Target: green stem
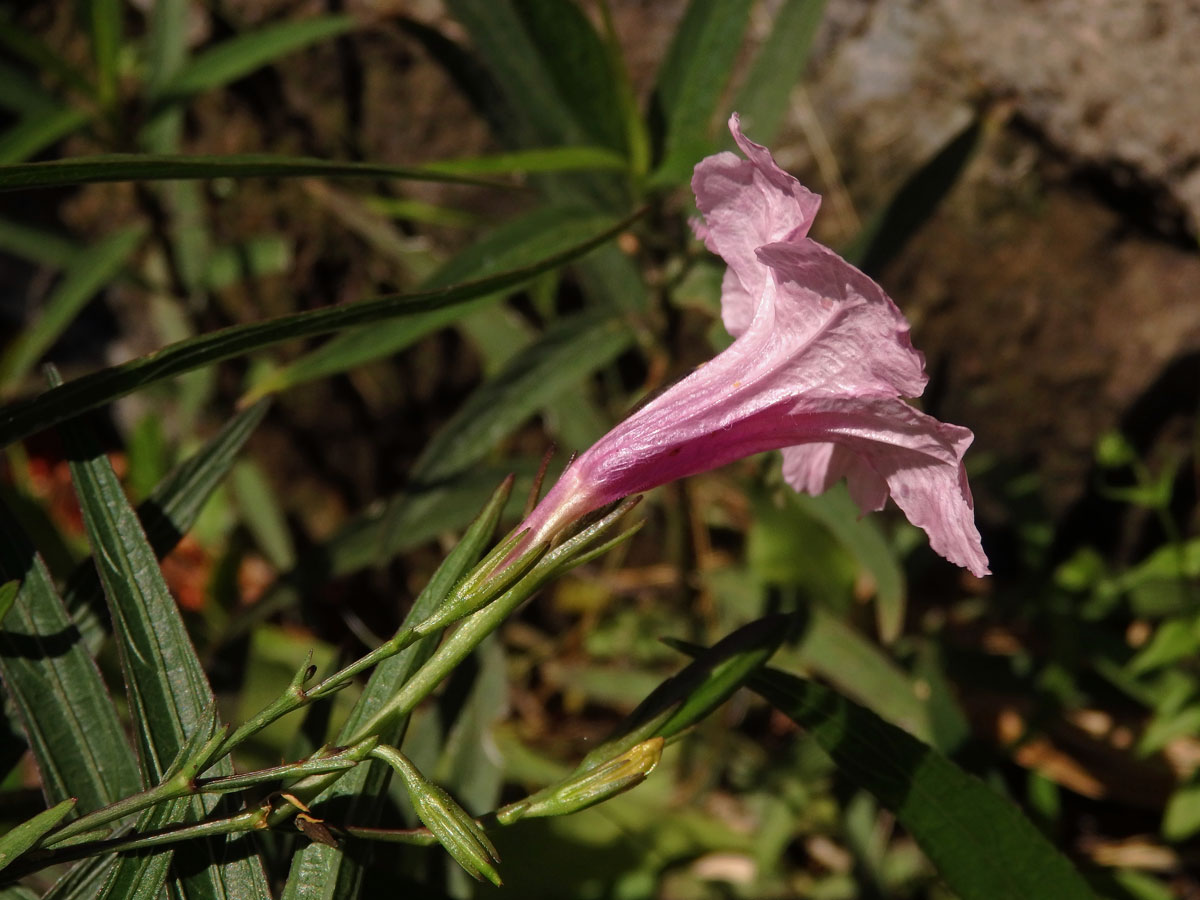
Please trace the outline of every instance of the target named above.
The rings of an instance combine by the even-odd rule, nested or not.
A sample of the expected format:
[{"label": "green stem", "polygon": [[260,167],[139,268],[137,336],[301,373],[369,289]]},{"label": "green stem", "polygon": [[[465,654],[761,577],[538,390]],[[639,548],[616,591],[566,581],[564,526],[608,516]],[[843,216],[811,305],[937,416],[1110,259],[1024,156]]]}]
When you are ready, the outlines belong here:
[{"label": "green stem", "polygon": [[324,756],[316,756],[296,762],[243,774],[211,779],[193,780],[185,774],[176,776],[155,787],[131,796],[73,821],[63,827],[43,841],[43,846],[50,848],[60,846],[74,838],[157,804],[193,794],[234,792],[258,784],[292,778],[340,772],[355,766],[370,753],[377,742],[373,737]]}]

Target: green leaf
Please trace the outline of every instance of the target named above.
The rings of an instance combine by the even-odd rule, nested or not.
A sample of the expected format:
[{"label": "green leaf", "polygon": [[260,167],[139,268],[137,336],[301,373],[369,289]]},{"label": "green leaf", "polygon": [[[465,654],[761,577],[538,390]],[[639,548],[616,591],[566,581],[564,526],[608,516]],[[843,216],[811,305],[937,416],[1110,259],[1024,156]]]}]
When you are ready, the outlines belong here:
[{"label": "green leaf", "polygon": [[[519,135],[519,143],[528,146],[588,144],[585,130],[561,94],[539,48],[531,36],[511,0],[448,0],[446,5],[451,14],[468,30],[473,48],[486,63],[508,100],[508,111]],[[563,0],[543,0],[548,3],[561,4]]]},{"label": "green leaf", "polygon": [[[90,438],[77,427],[64,429],[64,439],[84,521],[109,606],[136,733],[141,767],[149,783],[158,782],[195,735],[215,731],[215,700],[174,601],[159,570],[155,554],[106,457],[92,446]],[[206,842],[203,846],[186,846],[174,852],[187,860],[180,879],[187,897],[223,897],[270,898],[264,873],[257,856],[232,856],[223,862],[221,845]],[[215,802],[190,798],[175,813],[200,818],[215,806]],[[121,882],[128,870],[142,865],[146,857],[123,857],[112,878]],[[227,758],[208,770],[213,775],[233,774]],[[151,861],[171,854],[152,854]]]},{"label": "green leaf", "polygon": [[849,779],[869,791],[892,812],[933,862],[951,890],[965,900],[1094,900],[1094,895],[1082,877],[1014,805],[936,751],[825,686],[768,668],[751,677],[750,686],[809,732]]},{"label": "green leaf", "polygon": [[82,245],[62,234],[5,219],[0,219],[0,250],[42,265],[64,269],[69,264],[76,254],[82,251]]},{"label": "green leaf", "polygon": [[695,656],[694,660],[680,672],[665,681],[641,703],[616,730],[616,735],[589,753],[576,771],[581,772],[602,764],[651,737],[669,738],[702,719],[723,702],[772,656],[789,635],[787,616],[773,615],[754,621],[729,634],[711,648],[695,647],[684,642],[668,639],[667,644]]},{"label": "green leaf", "polygon": [[624,153],[626,149],[626,139],[618,80],[610,67],[610,58],[607,49],[578,4],[564,0],[515,0],[514,7],[533,43],[537,47],[548,77],[565,104],[585,131],[602,145]]},{"label": "green leaf", "polygon": [[[423,621],[438,608],[453,588],[481,558],[492,540],[512,486],[507,483],[493,493],[490,500],[427,584],[404,619],[403,628]],[[356,858],[319,844],[312,844],[295,854],[284,895],[285,900],[310,900],[357,897],[363,874],[362,865]],[[427,661],[438,645],[439,635],[428,635],[407,649],[377,666],[358,701],[338,735],[338,743],[349,740],[379,711],[402,684]],[[387,783],[387,769],[374,766],[361,766],[343,776],[319,798],[318,802],[331,803],[337,800],[348,805],[345,810],[346,821],[369,825],[378,820]],[[396,743],[402,738],[407,722],[403,720],[381,738],[386,742]]]},{"label": "green leaf", "polygon": [[92,49],[96,67],[96,93],[102,106],[111,107],[117,99],[118,56],[122,34],[122,18],[123,12],[121,0],[91,0],[88,4],[90,18]]},{"label": "green leaf", "polygon": [[[203,507],[230,469],[237,455],[266,413],[268,404],[264,402],[244,410],[226,423],[218,433],[199,450],[169,473],[138,508],[138,517],[158,559],[167,555],[193,526]],[[96,612],[104,603],[103,590],[94,563],[89,559],[79,564],[68,580],[63,592],[63,600],[76,622],[91,653],[95,655],[107,632],[107,626],[102,623]]]},{"label": "green leaf", "polygon": [[0,838],[0,870],[4,869],[13,861],[35,845],[42,837],[61,822],[75,807],[77,799],[69,798],[42,812],[25,822],[15,827]]},{"label": "green leaf", "polygon": [[876,617],[880,638],[884,643],[891,643],[899,636],[904,621],[906,590],[903,571],[895,553],[887,542],[874,517],[864,517],[842,484],[818,496],[811,496],[792,493],[792,498],[799,507],[828,528],[841,544],[874,579],[876,590]]},{"label": "green leaf", "polygon": [[1200,782],[1193,778],[1190,782],[1183,784],[1172,793],[1164,812],[1162,824],[1163,835],[1170,842],[1175,843],[1187,840],[1200,831]]},{"label": "green leaf", "polygon": [[939,151],[908,178],[882,211],[878,213],[844,252],[845,257],[869,274],[877,273],[900,252],[910,238],[933,213],[944,198],[957,183],[966,166],[973,157],[981,135],[981,122],[973,120],[951,137]]},{"label": "green leaf", "polygon": [[419,171],[442,175],[471,176],[605,170],[622,171],[628,169],[628,159],[610,149],[596,146],[564,146],[522,150],[492,155],[444,160],[428,163],[420,167]]},{"label": "green leaf", "polygon": [[[290,178],[314,176],[346,178],[394,178],[427,181],[440,181],[491,186],[495,184],[464,176],[440,173],[424,168],[265,154],[193,155],[109,154],[0,166],[0,191],[7,191],[97,183],[136,181],[155,181],[263,177]],[[8,148],[10,131],[0,138],[0,163],[13,159]],[[75,129],[63,130],[71,119],[64,115],[53,137],[39,145],[38,149]]]},{"label": "green leaf", "polygon": [[752,4],[751,0],[691,0],[659,70],[652,102],[651,116],[661,142],[660,164],[653,177],[655,183],[669,185],[684,181],[690,176],[694,164],[712,150],[711,130],[714,118],[741,45]]},{"label": "green leaf", "polygon": [[235,497],[244,522],[254,537],[259,548],[277,570],[286,571],[294,566],[296,555],[285,515],[279,504],[275,491],[259,466],[251,461],[245,461],[234,467],[231,481]]},{"label": "green leaf", "polygon": [[[503,224],[457,255],[434,274],[424,288],[434,289],[532,264],[547,255],[569,250],[614,223],[612,218],[578,206],[545,206]],[[350,330],[336,336],[317,349],[282,368],[267,374],[251,387],[243,402],[345,371],[375,359],[398,352],[431,332],[450,324],[472,311],[503,296],[500,292],[482,295],[469,303],[446,308],[367,328]]]},{"label": "green leaf", "polygon": [[[0,172],[0,190],[4,190],[3,183],[3,174],[15,168],[21,168],[21,161],[27,159],[81,128],[90,121],[91,116],[82,110],[72,107],[63,107],[27,115],[0,136]],[[22,165],[54,165],[34,163]]]},{"label": "green leaf", "polygon": [[228,328],[174,344],[152,354],[75,380],[53,388],[39,396],[0,407],[0,447],[159,380],[294,338],[326,333],[348,327],[430,312],[515,287],[590,251],[620,233],[633,219],[628,219],[561,253],[549,255],[534,265],[460,285],[408,295],[396,295],[285,316],[262,322]]},{"label": "green leaf", "polygon": [[201,52],[183,66],[156,94],[156,99],[167,102],[225,85],[299,49],[346,32],[355,26],[354,20],[347,16],[326,16],[297,21],[285,22],[238,35]]},{"label": "green leaf", "polygon": [[19,581],[10,581],[0,585],[0,626],[2,626],[5,617],[14,604],[16,600],[20,585]]},{"label": "green leaf", "polygon": [[22,380],[36,363],[75,319],[86,303],[115,278],[139,244],[145,232],[139,225],[118,230],[80,253],[69,266],[36,320],[20,330],[16,338],[0,355],[0,394],[8,392]]},{"label": "green leaf", "polygon": [[804,71],[815,35],[823,17],[826,0],[786,0],[777,13],[765,40],[758,52],[731,108],[740,114],[742,130],[760,144],[771,145],[790,104],[791,93]]},{"label": "green leaf", "polygon": [[55,589],[44,564],[8,510],[0,504],[0,580],[20,579],[21,589],[0,630],[0,673],[10,700],[15,708],[41,774],[43,791],[51,804],[76,796],[81,812],[90,812],[138,791],[141,785],[121,723],[99,673]]},{"label": "green leaf", "polygon": [[487,455],[496,444],[539,409],[615,358],[633,343],[633,335],[629,328],[605,310],[565,318],[556,323],[537,341],[516,355],[499,375],[476,390],[429,443],[414,466],[410,478],[416,484],[430,484],[457,475]]}]

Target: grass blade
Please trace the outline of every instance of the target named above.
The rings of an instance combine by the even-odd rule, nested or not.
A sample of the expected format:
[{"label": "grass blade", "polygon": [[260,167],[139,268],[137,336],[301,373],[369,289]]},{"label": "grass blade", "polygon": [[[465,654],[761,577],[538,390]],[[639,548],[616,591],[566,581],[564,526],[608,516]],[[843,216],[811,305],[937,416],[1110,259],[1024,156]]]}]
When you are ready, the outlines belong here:
[{"label": "grass blade", "polygon": [[326,16],[297,21],[285,22],[238,35],[199,53],[181,67],[155,97],[162,102],[168,102],[227,84],[304,47],[347,32],[355,26],[354,20],[347,16]]},{"label": "grass blade", "polygon": [[752,3],[748,0],[692,0],[674,37],[659,71],[651,108],[651,119],[660,145],[659,166],[652,179],[658,184],[672,185],[689,178],[694,164],[712,149],[711,127],[741,44]]},{"label": "grass blade", "polygon": [[49,573],[15,520],[0,504],[0,580],[18,579],[21,587],[0,631],[0,677],[16,710],[37,763],[48,802],[55,803],[71,797],[78,798],[80,812],[90,812],[140,790],[141,783],[114,706],[91,656],[86,652],[76,628],[54,588]]},{"label": "grass blade", "polygon": [[[92,446],[89,436],[76,427],[64,429],[64,438],[83,517],[111,613],[137,737],[140,762],[148,782],[158,781],[196,733],[211,733],[216,727],[214,698],[175,603],[168,590],[152,548],[107,459]],[[257,856],[231,856],[222,863],[222,846],[207,844],[202,847],[184,847],[176,852],[189,858],[180,878],[187,897],[270,898],[265,876]],[[125,879],[130,868],[145,864],[145,856],[121,859],[110,883]],[[177,814],[201,817],[215,805],[191,798]],[[209,770],[212,775],[233,774],[227,758]],[[149,857],[152,861],[170,855],[169,851]]]},{"label": "grass blade", "polygon": [[345,328],[442,309],[514,287],[587,253],[616,236],[632,222],[632,216],[561,253],[551,254],[534,265],[460,285],[414,294],[389,296],[357,303],[283,316],[260,323],[232,327],[173,344],[153,354],[54,387],[40,396],[0,407],[0,447],[159,380],[295,338],[327,333]]},{"label": "grass blade", "polygon": [[[311,176],[389,178],[429,181],[443,181],[490,186],[497,185],[464,176],[441,173],[425,167],[407,167],[361,162],[349,162],[268,154],[194,155],[111,154],[0,166],[0,191],[7,191],[108,182],[186,180],[225,178],[271,177],[290,178]],[[8,149],[10,131],[0,138],[0,162],[10,162],[12,151]],[[86,121],[86,116],[73,109],[63,111],[60,115],[71,114],[82,119],[74,127]],[[53,137],[39,145],[38,149],[71,131],[56,130]]]},{"label": "grass blade", "polygon": [[0,395],[10,393],[74,320],[88,301],[115,277],[138,246],[144,234],[144,228],[135,226],[119,230],[80,253],[69,266],[36,320],[21,330],[15,340],[0,355]]},{"label": "grass blade", "polygon": [[752,677],[750,686],[809,732],[847,777],[876,796],[918,842],[950,887],[962,900],[1095,900],[1085,880],[1014,805],[930,747],[827,687],[769,668]]}]

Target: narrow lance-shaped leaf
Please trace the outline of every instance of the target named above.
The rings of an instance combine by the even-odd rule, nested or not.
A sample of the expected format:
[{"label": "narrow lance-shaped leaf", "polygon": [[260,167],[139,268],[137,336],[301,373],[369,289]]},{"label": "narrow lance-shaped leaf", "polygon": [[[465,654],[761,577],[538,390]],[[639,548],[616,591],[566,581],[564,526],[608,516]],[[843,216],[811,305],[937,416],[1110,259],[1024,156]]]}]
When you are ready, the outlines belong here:
[{"label": "narrow lance-shaped leaf", "polygon": [[[0,135],[0,172],[11,171],[8,165],[41,165],[37,164],[23,164],[22,161],[40,152],[56,142],[80,129],[90,121],[92,115],[75,107],[64,106],[55,110],[30,114],[21,119],[18,123]],[[3,174],[0,174],[0,190],[2,190]]]},{"label": "narrow lance-shaped leaf", "polygon": [[[195,155],[109,154],[29,163],[19,163],[0,166],[0,191],[23,190],[94,183],[263,177],[290,178],[316,176],[344,178],[393,178],[497,186],[468,176],[438,172],[433,169],[266,154]],[[12,162],[12,152],[5,152],[6,139],[0,138],[0,162]],[[66,115],[69,110],[62,112],[63,124],[54,131],[59,137],[74,119]]]},{"label": "narrow lance-shaped leaf", "polygon": [[81,813],[91,811],[134,793],[142,786],[124,732],[96,665],[86,650],[77,629],[54,588],[44,564],[14,518],[0,504],[0,580],[18,579],[21,587],[0,629],[0,674],[8,696],[17,711],[41,775],[43,791],[51,804],[77,796]]},{"label": "narrow lance-shaped leaf", "polygon": [[77,802],[73,797],[59,803],[15,827],[0,837],[0,871],[5,868],[22,854],[34,846],[40,838],[60,823],[73,809]]},{"label": "narrow lance-shaped leaf", "polygon": [[[577,206],[545,206],[507,222],[490,232],[449,261],[430,278],[423,288],[433,289],[531,264],[551,253],[568,250],[612,223],[614,219]],[[502,293],[482,295],[471,302],[365,328],[350,330],[337,335],[318,348],[287,365],[266,375],[251,388],[245,399],[251,399],[344,371],[374,359],[398,352],[432,331],[450,324],[480,305],[498,300]]]},{"label": "narrow lance-shaped leaf", "polygon": [[789,105],[791,95],[807,64],[813,40],[823,17],[826,0],[786,0],[777,13],[766,38],[759,50],[730,110],[740,113],[744,127],[762,143],[767,144],[773,141]]},{"label": "narrow lance-shaped leaf", "polygon": [[659,183],[670,184],[687,179],[698,160],[711,150],[710,132],[721,95],[725,88],[742,40],[751,7],[751,0],[692,0],[674,37],[659,71],[652,102],[651,116],[662,143],[659,167],[653,178]]},{"label": "narrow lance-shaped leaf", "polygon": [[0,391],[13,387],[20,381],[74,320],[87,302],[116,276],[140,242],[145,230],[140,227],[128,227],[116,231],[79,254],[69,266],[37,318],[19,332],[0,357]]},{"label": "narrow lance-shaped leaf", "polygon": [[244,76],[288,54],[320,41],[342,34],[354,27],[355,21],[347,16],[326,16],[297,21],[284,22],[237,35],[199,53],[185,65],[156,92],[156,99],[164,102],[219,87]]},{"label": "narrow lance-shaped leaf", "polygon": [[[417,624],[432,614],[455,586],[483,555],[493,537],[511,489],[511,483],[507,483],[493,493],[491,499],[432,577],[405,617],[402,628]],[[319,844],[313,844],[295,854],[283,900],[315,900],[357,896],[363,873],[362,866],[354,857]],[[377,667],[338,735],[339,744],[350,740],[396,691],[429,657],[437,646],[439,635],[427,636]],[[389,770],[378,766],[360,766],[342,777],[318,799],[318,803],[339,801],[346,804],[346,821],[369,826],[378,818]],[[397,722],[380,736],[384,742],[399,743],[407,726],[407,718]]]},{"label": "narrow lance-shaped leaf", "polygon": [[121,0],[90,0],[88,7],[90,20],[93,55],[96,67],[96,89],[99,101],[105,108],[110,106],[116,101],[118,82],[118,56],[122,34],[122,19],[123,13]]},{"label": "narrow lance-shaped leaf", "polygon": [[[77,427],[63,430],[84,521],[108,601],[137,735],[141,764],[148,781],[161,779],[191,737],[216,730],[214,698],[177,608],[158,567],[156,557],[106,457],[95,449],[88,436]],[[177,852],[199,856],[182,868],[181,885],[187,897],[269,897],[265,876],[257,856],[233,856],[221,862],[219,848],[207,843],[202,847],[187,847]],[[195,798],[175,813],[201,817],[214,805]],[[118,881],[143,858],[122,859],[112,877]],[[209,770],[214,775],[233,774],[227,758]]]},{"label": "narrow lance-shaped leaf", "polygon": [[174,344],[152,354],[54,387],[37,397],[0,407],[0,447],[158,380],[285,341],[393,318],[429,312],[514,287],[588,252],[620,233],[632,222],[632,217],[559,254],[551,254],[534,265],[456,286],[410,295],[395,295],[351,304],[289,315],[259,323],[232,327]]},{"label": "narrow lance-shaped leaf", "polygon": [[459,473],[486,455],[497,442],[553,398],[574,387],[585,377],[611,361],[632,344],[633,336],[629,328],[606,310],[566,318],[555,324],[543,337],[515,356],[498,376],[473,393],[454,416],[426,447],[413,469],[411,479],[416,483],[432,483]]},{"label": "narrow lance-shaped leaf", "polygon": [[827,687],[768,668],[752,678],[749,686],[805,728],[830,756],[847,777],[876,796],[918,842],[952,890],[964,900],[1095,900],[1087,882],[1016,806],[928,746]]},{"label": "narrow lance-shaped leaf", "polygon": [[[149,497],[138,507],[137,514],[154,552],[160,559],[169,553],[194,524],[204,505],[230,469],[237,455],[264,416],[269,404],[266,400],[248,408],[230,419],[214,437],[190,457],[172,470],[154,489]],[[88,559],[80,563],[68,580],[63,592],[63,600],[77,624],[90,653],[97,653],[108,629],[97,612],[104,603],[104,594],[95,565]]]}]

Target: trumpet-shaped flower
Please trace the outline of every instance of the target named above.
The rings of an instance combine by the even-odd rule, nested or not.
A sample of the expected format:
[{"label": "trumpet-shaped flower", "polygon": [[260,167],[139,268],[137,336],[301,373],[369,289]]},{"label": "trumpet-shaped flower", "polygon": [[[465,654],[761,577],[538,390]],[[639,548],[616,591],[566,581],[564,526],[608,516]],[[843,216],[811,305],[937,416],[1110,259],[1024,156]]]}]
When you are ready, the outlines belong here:
[{"label": "trumpet-shaped flower", "polygon": [[735,114],[729,126],[746,159],[725,151],[697,164],[692,184],[704,222],[694,224],[697,235],[728,264],[722,287],[722,320],[736,340],[724,351],[623,421],[573,462],[521,527],[532,529],[527,542],[550,540],[569,522],[614,500],[766,450],[782,449],[784,478],[795,490],[818,494],[843,478],[862,512],[881,509],[889,496],[927,534],[934,551],[979,576],[989,572],[973,517],[971,494],[961,460],[973,437],[968,429],[943,423],[913,408],[901,398],[920,396],[926,383],[923,356],[911,346],[908,322],[878,285],[831,250],[806,237],[821,200],[776,165],[768,150],[743,137]]}]

